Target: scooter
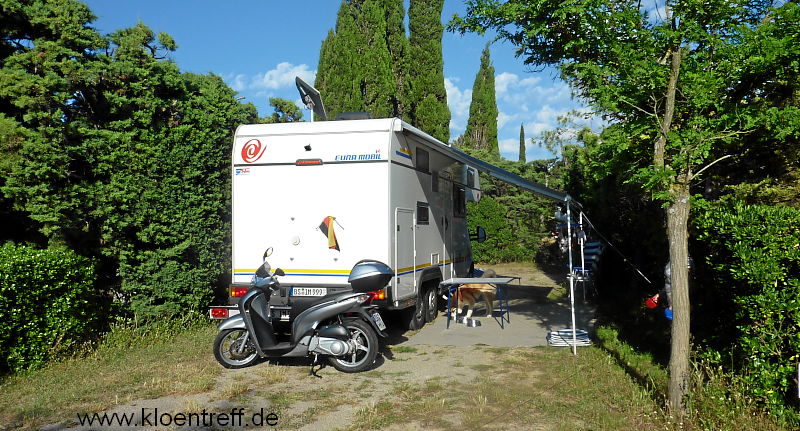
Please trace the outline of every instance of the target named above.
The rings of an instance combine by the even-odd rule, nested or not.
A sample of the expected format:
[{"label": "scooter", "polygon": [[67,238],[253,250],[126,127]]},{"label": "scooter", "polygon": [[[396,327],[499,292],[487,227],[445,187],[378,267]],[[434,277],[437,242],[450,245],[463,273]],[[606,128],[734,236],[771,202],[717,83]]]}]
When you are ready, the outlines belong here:
[{"label": "scooter", "polygon": [[265,252],[263,264],[257,269],[251,281],[249,289],[239,302],[239,314],[225,320],[218,326],[219,332],[214,342],[214,355],[218,362],[226,368],[242,368],[252,365],[260,358],[295,357],[315,356],[311,368],[312,375],[320,355],[328,358],[329,363],[337,370],[349,373],[361,372],[371,368],[374,363],[379,349],[378,335],[385,338],[385,325],[376,307],[369,304],[377,291],[386,285],[394,274],[386,264],[372,260],[363,260],[355,264],[348,279],[354,291],[328,295],[303,305],[304,309],[291,311],[296,317],[290,322],[291,328],[287,341],[278,341],[279,335],[273,328],[269,299],[272,293],[281,288],[277,278],[286,274],[279,268],[270,274],[271,267],[266,259],[271,252],[271,248]]}]

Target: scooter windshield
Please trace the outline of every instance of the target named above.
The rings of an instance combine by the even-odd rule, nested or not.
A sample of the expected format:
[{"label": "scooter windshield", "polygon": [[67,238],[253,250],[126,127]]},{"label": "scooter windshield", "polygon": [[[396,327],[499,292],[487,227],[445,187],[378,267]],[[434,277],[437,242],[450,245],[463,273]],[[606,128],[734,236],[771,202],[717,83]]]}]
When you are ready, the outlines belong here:
[{"label": "scooter windshield", "polygon": [[267,284],[271,278],[270,271],[271,267],[267,261],[264,261],[262,264],[256,271],[251,282],[252,285],[257,286],[263,286]]}]

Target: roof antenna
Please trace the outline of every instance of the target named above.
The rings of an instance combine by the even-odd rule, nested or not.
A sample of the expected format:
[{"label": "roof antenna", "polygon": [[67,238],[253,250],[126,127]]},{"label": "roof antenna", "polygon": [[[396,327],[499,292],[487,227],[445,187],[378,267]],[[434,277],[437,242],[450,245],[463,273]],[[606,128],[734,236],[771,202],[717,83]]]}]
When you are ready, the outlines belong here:
[{"label": "roof antenna", "polygon": [[296,77],[295,82],[303,103],[304,103],[307,109],[311,110],[311,122],[314,122],[314,113],[322,120],[326,120],[326,114],[319,91],[299,77]]}]

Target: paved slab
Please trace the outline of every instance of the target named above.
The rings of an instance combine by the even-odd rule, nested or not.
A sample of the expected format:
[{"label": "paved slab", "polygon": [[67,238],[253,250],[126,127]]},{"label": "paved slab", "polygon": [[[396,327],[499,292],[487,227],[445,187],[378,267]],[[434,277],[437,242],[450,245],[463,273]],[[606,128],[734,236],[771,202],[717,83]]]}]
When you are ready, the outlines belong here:
[{"label": "paved slab", "polygon": [[[551,331],[571,328],[570,300],[556,301],[546,299],[552,287],[529,285],[508,285],[509,299],[510,322],[506,322],[501,329],[499,312],[495,311],[494,316],[487,316],[485,302],[481,300],[476,304],[473,319],[478,321],[480,326],[470,327],[452,320],[449,329],[446,328],[447,320],[445,313],[441,313],[434,322],[428,324],[403,344],[464,346],[481,344],[492,346],[510,347],[517,346],[547,346],[546,335]],[[584,329],[592,335],[595,321],[595,309],[583,302],[581,290],[577,290],[575,304],[577,329]],[[495,310],[499,307],[496,300]]]}]

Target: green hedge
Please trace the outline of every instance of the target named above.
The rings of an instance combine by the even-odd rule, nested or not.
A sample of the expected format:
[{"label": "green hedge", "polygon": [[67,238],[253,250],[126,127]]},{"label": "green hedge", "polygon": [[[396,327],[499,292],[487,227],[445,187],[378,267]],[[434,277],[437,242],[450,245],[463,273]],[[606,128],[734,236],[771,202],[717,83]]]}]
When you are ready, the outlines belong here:
[{"label": "green hedge", "polygon": [[705,271],[699,273],[697,283],[695,333],[706,346],[706,357],[713,359],[739,376],[752,397],[778,416],[796,421],[797,411],[790,406],[796,401],[797,384],[794,380],[800,360],[800,210],[778,206],[749,206],[738,204],[706,210],[694,220],[694,225],[700,233],[697,238],[700,251],[705,262]]},{"label": "green hedge", "polygon": [[479,202],[468,202],[468,226],[471,233],[476,232],[477,226],[483,226],[487,233],[487,240],[482,243],[475,241],[471,242],[473,257],[474,262],[494,263],[516,261],[531,261],[535,255],[536,248],[525,243],[523,233],[518,230],[514,230],[508,208],[496,199],[485,195]]},{"label": "green hedge", "polygon": [[95,289],[95,271],[93,263],[69,250],[40,249],[8,243],[0,247],[0,368],[2,372],[23,370],[39,366],[56,354],[63,352],[88,339],[102,321],[104,310]]}]

